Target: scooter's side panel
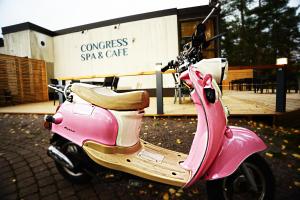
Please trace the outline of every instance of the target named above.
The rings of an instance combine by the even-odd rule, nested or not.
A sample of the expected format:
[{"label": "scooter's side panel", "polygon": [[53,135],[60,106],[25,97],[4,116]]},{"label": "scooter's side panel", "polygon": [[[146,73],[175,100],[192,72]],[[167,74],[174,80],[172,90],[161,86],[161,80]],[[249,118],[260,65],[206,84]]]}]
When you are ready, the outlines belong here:
[{"label": "scooter's side panel", "polygon": [[53,123],[52,126],[52,131],[71,141],[80,146],[82,146],[85,140],[89,140],[96,141],[103,144],[108,145],[115,145],[118,132],[118,125],[117,121],[110,111],[90,104],[84,103],[71,103],[66,101],[62,104],[57,113],[53,117],[55,118],[57,114],[62,118],[61,123],[57,124]]},{"label": "scooter's side panel", "polygon": [[255,153],[266,149],[266,146],[262,140],[253,132],[247,129],[238,127],[234,127],[232,126],[225,132],[229,132],[229,135],[224,138],[224,142],[220,152],[214,162],[210,167],[206,174],[205,179],[208,180],[212,180],[222,178],[231,175],[240,165],[246,158]]}]

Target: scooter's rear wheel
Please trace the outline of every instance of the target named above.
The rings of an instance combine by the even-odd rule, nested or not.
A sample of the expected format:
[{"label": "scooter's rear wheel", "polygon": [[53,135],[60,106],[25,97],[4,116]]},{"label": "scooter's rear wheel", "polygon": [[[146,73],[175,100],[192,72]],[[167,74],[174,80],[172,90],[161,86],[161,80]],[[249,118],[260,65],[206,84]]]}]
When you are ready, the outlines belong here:
[{"label": "scooter's rear wheel", "polygon": [[[268,165],[264,159],[257,154],[254,154],[245,160],[239,168],[231,175],[227,177],[220,179],[207,182],[208,199],[229,200],[243,200],[247,199],[252,200],[268,200],[273,199],[274,190],[275,184],[274,178],[272,173]],[[255,187],[253,187],[246,174],[247,173],[251,176],[255,183]]]},{"label": "scooter's rear wheel", "polygon": [[74,183],[85,183],[89,181],[90,181],[91,177],[88,173],[81,168],[80,167],[74,158],[74,154],[78,153],[78,148],[76,145],[70,142],[65,142],[65,141],[60,143],[60,151],[71,160],[72,163],[75,164],[75,168],[74,169],[70,169],[66,167],[55,161],[56,167],[60,174],[68,180]]}]

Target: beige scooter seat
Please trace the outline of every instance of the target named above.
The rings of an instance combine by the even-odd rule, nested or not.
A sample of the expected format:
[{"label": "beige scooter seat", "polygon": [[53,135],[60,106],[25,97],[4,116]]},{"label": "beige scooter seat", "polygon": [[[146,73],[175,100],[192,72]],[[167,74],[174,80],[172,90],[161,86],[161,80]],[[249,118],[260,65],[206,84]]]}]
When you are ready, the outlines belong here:
[{"label": "beige scooter seat", "polygon": [[121,93],[117,93],[107,88],[86,84],[80,83],[76,83],[71,86],[71,91],[73,92],[81,98],[86,101],[93,104],[106,109],[115,110],[136,110],[143,109],[149,106],[149,95],[147,91],[137,91]]}]

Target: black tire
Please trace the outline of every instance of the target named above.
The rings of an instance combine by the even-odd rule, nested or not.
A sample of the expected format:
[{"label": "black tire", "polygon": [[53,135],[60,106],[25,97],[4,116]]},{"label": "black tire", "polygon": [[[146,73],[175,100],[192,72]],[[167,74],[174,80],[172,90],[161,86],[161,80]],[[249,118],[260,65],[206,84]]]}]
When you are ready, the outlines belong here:
[{"label": "black tire", "polygon": [[59,141],[60,151],[70,159],[72,163],[78,165],[75,165],[75,169],[69,169],[63,166],[59,163],[55,161],[56,167],[59,172],[62,176],[68,180],[73,183],[80,184],[86,183],[90,181],[92,177],[84,170],[81,168],[80,167],[74,159],[72,159],[72,155],[69,154],[67,150],[69,145],[76,145],[72,143],[65,140],[63,141]]},{"label": "black tire", "polygon": [[252,155],[243,162],[247,168],[254,178],[258,191],[252,190],[250,185],[245,176],[241,167],[240,167],[231,175],[227,177],[207,182],[207,191],[209,200],[237,200],[241,199],[254,200],[271,200],[274,198],[275,182],[272,172],[269,166],[263,158],[257,154]]}]

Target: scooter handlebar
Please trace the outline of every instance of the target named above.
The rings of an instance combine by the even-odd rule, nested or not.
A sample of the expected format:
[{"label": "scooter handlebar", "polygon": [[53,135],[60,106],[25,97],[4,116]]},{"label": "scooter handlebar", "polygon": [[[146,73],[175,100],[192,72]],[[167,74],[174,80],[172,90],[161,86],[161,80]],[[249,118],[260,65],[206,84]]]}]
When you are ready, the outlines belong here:
[{"label": "scooter handlebar", "polygon": [[164,66],[166,67],[161,68],[161,72],[164,72],[168,70],[169,69],[169,65]]},{"label": "scooter handlebar", "polygon": [[56,91],[61,92],[59,93],[64,93],[63,89],[64,91],[64,86],[57,85],[51,84],[49,84],[48,87],[54,89]]}]

